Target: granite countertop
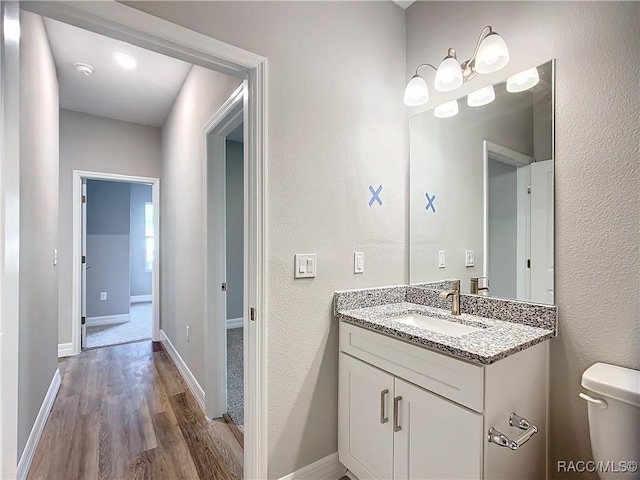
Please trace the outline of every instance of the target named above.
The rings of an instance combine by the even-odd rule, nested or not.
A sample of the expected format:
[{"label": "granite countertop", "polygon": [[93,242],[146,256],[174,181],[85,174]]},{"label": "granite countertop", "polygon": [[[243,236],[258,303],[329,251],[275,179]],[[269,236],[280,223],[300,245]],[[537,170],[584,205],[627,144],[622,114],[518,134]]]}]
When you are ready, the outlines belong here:
[{"label": "granite countertop", "polygon": [[[488,365],[555,336],[555,330],[535,327],[519,323],[476,316],[464,313],[459,316],[452,316],[450,311],[405,301],[362,308],[339,310],[335,314],[339,320],[362,327],[424,347],[438,351],[479,364]],[[481,330],[458,337],[453,337],[397,322],[394,318],[408,314],[419,314],[483,328]]]}]

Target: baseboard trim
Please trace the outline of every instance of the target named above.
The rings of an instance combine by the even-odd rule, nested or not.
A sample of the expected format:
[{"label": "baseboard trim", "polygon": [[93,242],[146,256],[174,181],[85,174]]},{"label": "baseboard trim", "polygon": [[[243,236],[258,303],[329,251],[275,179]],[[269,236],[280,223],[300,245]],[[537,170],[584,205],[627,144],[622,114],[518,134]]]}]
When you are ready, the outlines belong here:
[{"label": "baseboard trim", "polygon": [[239,328],[243,327],[244,323],[244,319],[241,317],[239,318],[227,319],[226,324],[226,330],[230,329]]},{"label": "baseboard trim", "polygon": [[131,296],[130,298],[130,302],[131,304],[138,303],[142,303],[151,302],[152,300],[152,295],[150,294],[148,295],[141,295]]},{"label": "baseboard trim", "polygon": [[203,412],[205,411],[205,393],[203,389],[199,384],[190,370],[173,345],[163,330],[160,330],[160,341],[179,371]]},{"label": "baseboard trim", "polygon": [[56,367],[56,370],[30,433],[17,467],[17,479],[22,480],[26,479],[37,447],[57,394],[61,384],[61,379],[60,372]]},{"label": "baseboard trim", "polygon": [[337,452],[308,465],[281,478],[280,480],[337,480],[344,476],[347,470],[343,465],[339,463]]},{"label": "baseboard trim", "polygon": [[115,315],[92,317],[88,317],[86,321],[87,327],[100,326],[115,324],[125,323],[131,320],[130,314],[122,314],[120,315]]},{"label": "baseboard trim", "polygon": [[66,357],[74,355],[73,348],[73,344],[71,343],[65,343],[61,344],[58,344],[58,358]]}]

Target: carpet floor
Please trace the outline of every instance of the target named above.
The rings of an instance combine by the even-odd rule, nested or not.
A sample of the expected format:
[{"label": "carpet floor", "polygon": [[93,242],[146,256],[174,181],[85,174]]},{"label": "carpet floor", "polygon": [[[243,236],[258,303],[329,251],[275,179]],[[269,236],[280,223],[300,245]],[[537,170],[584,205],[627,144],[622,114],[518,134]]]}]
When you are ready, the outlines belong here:
[{"label": "carpet floor", "polygon": [[94,348],[120,344],[149,339],[152,337],[152,305],[150,301],[149,303],[141,303],[131,304],[130,309],[131,320],[125,323],[110,325],[87,327],[87,331],[86,348]]},{"label": "carpet floor", "polygon": [[244,431],[244,390],[243,367],[243,328],[227,329],[227,404],[228,414],[241,431]]}]

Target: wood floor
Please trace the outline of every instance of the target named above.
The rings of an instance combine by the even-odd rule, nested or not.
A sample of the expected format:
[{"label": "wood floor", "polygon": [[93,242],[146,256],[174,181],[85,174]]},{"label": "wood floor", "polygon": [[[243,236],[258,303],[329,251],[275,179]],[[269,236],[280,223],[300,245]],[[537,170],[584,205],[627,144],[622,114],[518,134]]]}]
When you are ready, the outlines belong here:
[{"label": "wood floor", "polygon": [[91,479],[238,479],[243,477],[243,449],[223,419],[207,421],[166,352],[149,342],[139,342],[87,351],[59,362],[62,384],[34,457],[28,478],[52,480]]}]

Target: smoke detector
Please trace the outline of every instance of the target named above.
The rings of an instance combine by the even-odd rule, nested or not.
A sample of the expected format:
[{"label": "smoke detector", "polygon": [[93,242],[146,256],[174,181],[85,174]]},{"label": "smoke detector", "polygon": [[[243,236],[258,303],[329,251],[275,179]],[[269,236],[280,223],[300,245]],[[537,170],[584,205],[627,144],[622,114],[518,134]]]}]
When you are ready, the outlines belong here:
[{"label": "smoke detector", "polygon": [[85,75],[85,76],[89,76],[94,72],[94,68],[91,66],[87,64],[81,63],[75,63],[74,66],[77,71]]}]

